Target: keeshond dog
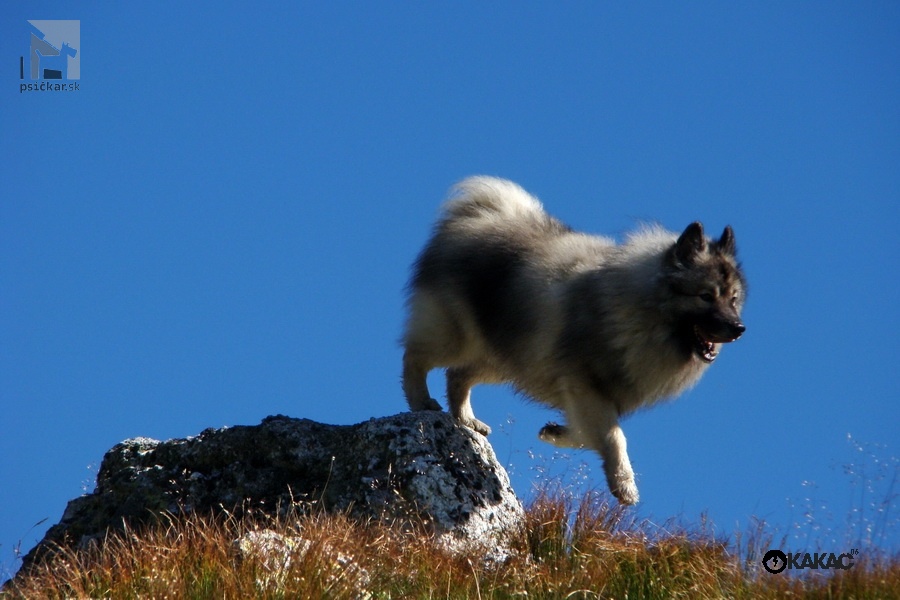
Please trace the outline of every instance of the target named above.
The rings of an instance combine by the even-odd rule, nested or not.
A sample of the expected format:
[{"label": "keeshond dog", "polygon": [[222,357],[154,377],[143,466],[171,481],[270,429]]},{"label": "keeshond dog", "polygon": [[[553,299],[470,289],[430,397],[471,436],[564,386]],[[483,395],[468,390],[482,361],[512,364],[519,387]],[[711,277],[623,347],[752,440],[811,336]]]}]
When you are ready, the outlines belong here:
[{"label": "keeshond dog", "polygon": [[736,257],[735,236],[728,226],[717,240],[706,238],[699,222],[692,223],[678,236],[659,227],[644,227],[618,245],[610,239],[577,232],[545,213],[541,204],[514,182],[479,175],[456,185],[432,236],[415,263],[409,289],[409,314],[404,336],[403,388],[411,410],[442,410],[427,389],[426,376],[433,368],[446,367],[447,397],[451,414],[461,423],[486,436],[491,428],[474,417],[469,390],[478,383],[507,383],[526,396],[564,412],[566,424],[547,423],[538,437],[559,447],[592,448],[601,455],[609,489],[622,504],[635,504],[639,497],[618,417],[678,394],[695,383],[718,355],[722,344],[736,340],[745,330],[740,315],[745,296],[745,279]]}]

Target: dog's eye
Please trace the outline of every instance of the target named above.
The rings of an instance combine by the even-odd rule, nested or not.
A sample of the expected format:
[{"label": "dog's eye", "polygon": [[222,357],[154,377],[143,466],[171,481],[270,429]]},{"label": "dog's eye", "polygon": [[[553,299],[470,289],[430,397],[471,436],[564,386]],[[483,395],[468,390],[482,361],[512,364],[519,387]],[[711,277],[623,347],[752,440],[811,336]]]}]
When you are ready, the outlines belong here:
[{"label": "dog's eye", "polygon": [[699,298],[705,302],[710,303],[714,302],[715,298],[713,294],[709,292],[705,292],[700,294],[699,293]]}]

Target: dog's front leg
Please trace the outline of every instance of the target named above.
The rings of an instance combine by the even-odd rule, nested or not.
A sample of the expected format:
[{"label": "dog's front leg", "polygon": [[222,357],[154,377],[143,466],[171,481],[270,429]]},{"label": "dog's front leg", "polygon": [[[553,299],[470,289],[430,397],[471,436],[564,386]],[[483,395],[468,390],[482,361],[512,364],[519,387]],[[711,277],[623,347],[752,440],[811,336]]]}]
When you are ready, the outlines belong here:
[{"label": "dog's front leg", "polygon": [[630,505],[638,502],[639,496],[632,467],[626,451],[626,439],[622,430],[617,423],[603,433],[599,435],[600,441],[598,451],[603,459],[605,472],[608,484],[611,491],[621,503]]},{"label": "dog's front leg", "polygon": [[540,438],[559,447],[587,447],[596,450],[601,456],[609,488],[613,495],[623,504],[635,504],[639,499],[633,470],[627,454],[625,436],[617,421],[618,411],[613,403],[594,393],[585,391],[566,390],[563,399],[562,406],[568,421],[567,425],[549,423],[540,431]]}]

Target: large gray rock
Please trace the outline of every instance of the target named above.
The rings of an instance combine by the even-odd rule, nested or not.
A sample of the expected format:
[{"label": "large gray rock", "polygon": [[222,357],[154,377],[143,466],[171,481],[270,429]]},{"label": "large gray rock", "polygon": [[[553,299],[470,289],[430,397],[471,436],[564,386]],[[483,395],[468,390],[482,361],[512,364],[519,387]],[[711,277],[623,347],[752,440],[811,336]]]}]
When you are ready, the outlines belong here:
[{"label": "large gray rock", "polygon": [[162,442],[146,438],[133,438],[114,446],[103,458],[94,492],[70,501],[61,520],[23,560],[22,573],[49,553],[56,544],[75,548],[92,540],[102,540],[107,530],[121,529],[125,521],[133,528],[150,522],[162,513],[255,509],[271,512],[293,506],[316,505],[328,510],[349,510],[353,515],[397,522],[428,521],[440,543],[452,551],[468,551],[475,547],[503,549],[503,537],[522,524],[523,510],[511,487],[508,476],[484,437],[460,425],[446,413],[428,411],[385,417],[350,426],[337,426],[281,416],[268,417],[259,425],[204,430],[199,436]]}]

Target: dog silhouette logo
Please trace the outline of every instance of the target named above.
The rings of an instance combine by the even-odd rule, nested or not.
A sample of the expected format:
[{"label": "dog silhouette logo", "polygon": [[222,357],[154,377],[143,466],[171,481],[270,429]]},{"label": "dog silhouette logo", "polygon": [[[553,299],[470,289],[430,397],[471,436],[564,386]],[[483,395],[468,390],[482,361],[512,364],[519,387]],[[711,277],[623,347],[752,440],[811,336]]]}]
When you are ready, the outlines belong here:
[{"label": "dog silhouette logo", "polygon": [[31,80],[80,80],[80,20],[29,20],[28,24],[29,30],[27,56],[20,57],[20,79],[26,79],[26,73]]}]

